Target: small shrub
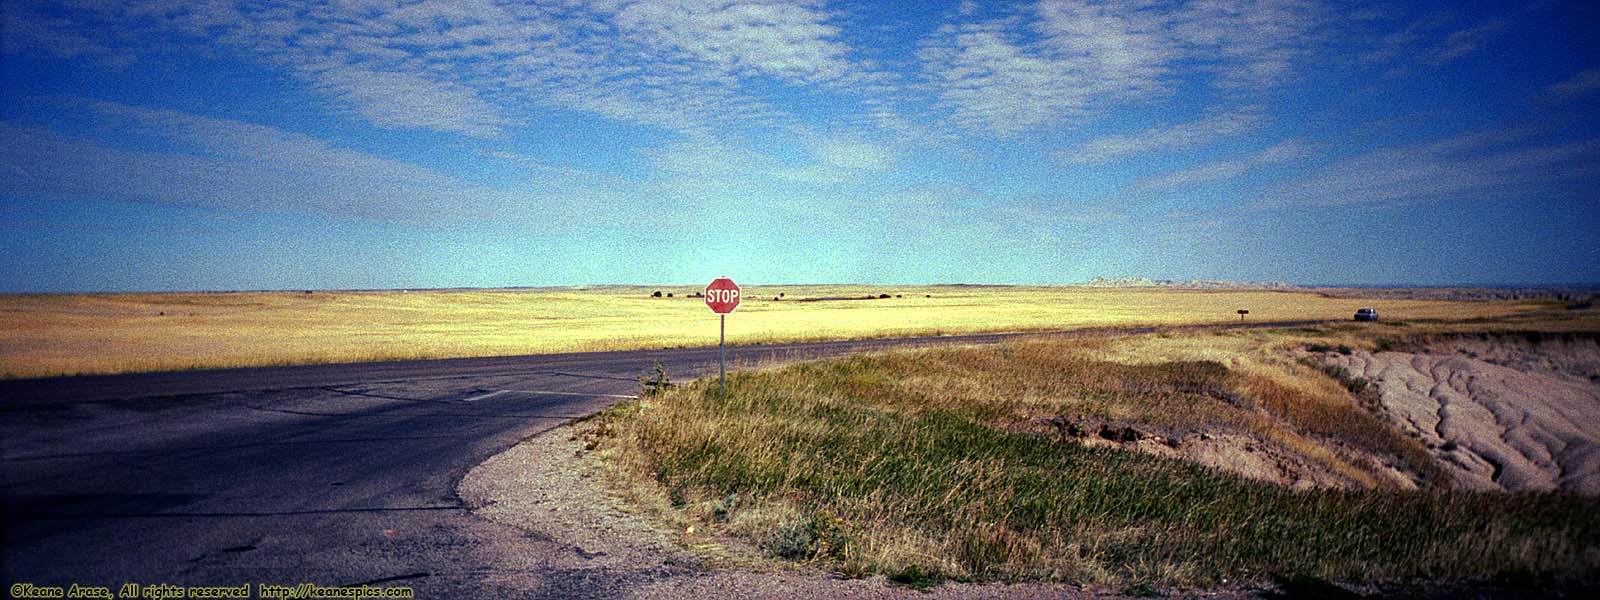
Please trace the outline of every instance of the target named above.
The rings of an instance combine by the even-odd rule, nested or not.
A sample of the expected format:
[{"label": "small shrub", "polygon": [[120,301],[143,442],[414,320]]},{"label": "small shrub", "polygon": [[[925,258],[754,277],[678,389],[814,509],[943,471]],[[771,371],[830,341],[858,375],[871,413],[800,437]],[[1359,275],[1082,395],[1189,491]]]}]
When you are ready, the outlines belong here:
[{"label": "small shrub", "polygon": [[913,563],[899,570],[889,574],[888,578],[893,584],[905,586],[919,591],[928,589],[939,582],[940,578],[936,572],[925,570],[919,565]]},{"label": "small shrub", "polygon": [[1371,383],[1367,380],[1360,377],[1348,375],[1348,371],[1346,371],[1347,374],[1345,378],[1341,379],[1341,383],[1352,393],[1358,395],[1364,392]]},{"label": "small shrub", "polygon": [[642,376],[639,379],[641,387],[640,396],[657,396],[674,387],[664,366],[658,360],[653,367],[653,374],[648,377]]},{"label": "small shrub", "polygon": [[713,507],[712,516],[716,522],[725,523],[731,520],[731,515],[738,507],[740,501],[740,497],[738,493],[730,493]]},{"label": "small shrub", "polygon": [[767,553],[775,557],[793,560],[800,560],[809,557],[814,540],[809,529],[798,521],[792,520],[783,522],[765,541],[763,548]]},{"label": "small shrub", "polygon": [[1336,346],[1332,346],[1327,344],[1313,343],[1306,346],[1307,351],[1318,353],[1336,352],[1347,356],[1352,354],[1353,350],[1350,346],[1343,344]]},{"label": "small shrub", "polygon": [[672,507],[677,508],[682,508],[688,504],[689,500],[687,494],[686,486],[680,483],[672,486],[668,489],[668,500]]},{"label": "small shrub", "polygon": [[1312,575],[1302,573],[1285,578],[1279,578],[1278,584],[1282,589],[1284,598],[1314,598],[1326,600],[1358,599],[1362,597],[1322,578]]},{"label": "small shrub", "polygon": [[1307,359],[1302,362],[1315,368],[1338,381],[1344,387],[1353,394],[1360,396],[1372,384],[1367,379],[1354,375],[1345,366],[1334,364],[1322,363]]},{"label": "small shrub", "polygon": [[762,545],[764,550],[773,556],[793,560],[807,560],[821,556],[836,556],[841,554],[844,541],[841,523],[829,515],[817,514],[806,517],[784,520]]},{"label": "small shrub", "polygon": [[1161,597],[1160,591],[1148,582],[1139,582],[1128,586],[1123,589],[1122,593],[1127,596],[1141,598]]}]

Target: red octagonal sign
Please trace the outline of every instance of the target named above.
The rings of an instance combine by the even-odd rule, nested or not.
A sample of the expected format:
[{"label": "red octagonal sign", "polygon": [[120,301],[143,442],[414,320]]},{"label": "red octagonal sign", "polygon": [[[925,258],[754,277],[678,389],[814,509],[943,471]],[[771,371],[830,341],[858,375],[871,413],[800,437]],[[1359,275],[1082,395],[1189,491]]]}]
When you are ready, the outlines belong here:
[{"label": "red octagonal sign", "polygon": [[705,289],[705,302],[715,313],[722,314],[730,313],[740,304],[741,288],[729,278],[724,277],[713,280]]}]

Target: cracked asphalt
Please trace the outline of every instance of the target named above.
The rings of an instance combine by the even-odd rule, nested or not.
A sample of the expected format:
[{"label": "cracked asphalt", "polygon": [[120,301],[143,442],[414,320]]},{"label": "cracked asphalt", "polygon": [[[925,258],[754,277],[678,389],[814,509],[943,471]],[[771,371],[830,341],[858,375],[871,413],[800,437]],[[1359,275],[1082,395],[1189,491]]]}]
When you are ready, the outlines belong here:
[{"label": "cracked asphalt", "polygon": [[[707,348],[222,370],[0,382],[0,481],[4,487],[4,548],[0,571],[7,588],[18,582],[45,586],[96,585],[117,590],[123,583],[223,586],[312,583],[324,586],[411,586],[419,598],[504,597],[566,597],[584,589],[596,596],[627,582],[571,580],[569,547],[474,515],[457,495],[456,485],[472,467],[532,435],[603,409],[638,391],[638,378],[659,360],[677,380],[716,374],[717,348]],[[729,368],[900,347],[1004,341],[1010,334],[731,347]],[[1148,331],[1098,329],[1057,335]],[[1305,324],[1249,323],[1247,327]]]}]

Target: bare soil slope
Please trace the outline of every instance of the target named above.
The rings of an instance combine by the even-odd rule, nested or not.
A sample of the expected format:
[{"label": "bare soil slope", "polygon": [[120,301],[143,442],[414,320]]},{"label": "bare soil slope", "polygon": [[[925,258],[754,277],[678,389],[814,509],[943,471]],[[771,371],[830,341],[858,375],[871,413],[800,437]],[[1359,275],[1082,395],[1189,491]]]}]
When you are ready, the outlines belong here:
[{"label": "bare soil slope", "polygon": [[1332,352],[1324,358],[1377,385],[1384,416],[1401,429],[1415,433],[1454,474],[1459,486],[1476,489],[1523,491],[1565,490],[1600,496],[1600,343],[1593,337],[1547,339],[1511,336],[1482,336],[1436,341],[1416,352],[1355,352],[1347,356]]}]

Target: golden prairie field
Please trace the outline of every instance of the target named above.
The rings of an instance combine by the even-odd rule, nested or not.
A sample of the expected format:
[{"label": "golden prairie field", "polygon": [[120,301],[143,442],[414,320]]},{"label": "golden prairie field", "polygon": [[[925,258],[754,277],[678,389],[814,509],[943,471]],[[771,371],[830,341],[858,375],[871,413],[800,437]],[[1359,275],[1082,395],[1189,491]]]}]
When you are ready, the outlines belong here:
[{"label": "golden prairie field", "polygon": [[[613,287],[578,289],[91,294],[71,295],[0,295],[0,375],[20,377],[224,367],[503,355],[714,345],[718,338],[718,319],[699,298],[685,297],[700,287]],[[1537,309],[1537,303],[1329,298],[1311,291],[1126,289],[1068,287],[896,286],[751,286],[744,286],[744,302],[728,319],[729,344],[983,332],[1043,330],[1116,325],[1171,325],[1234,321],[1240,308],[1253,320],[1349,319],[1358,306],[1376,306],[1385,319],[1457,319],[1500,316]],[[897,296],[886,299],[803,301],[809,298],[857,298],[885,293]],[[676,297],[650,298],[657,288]]]}]

